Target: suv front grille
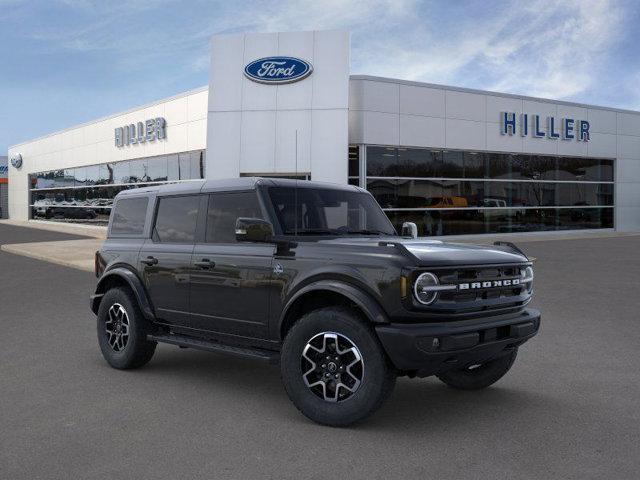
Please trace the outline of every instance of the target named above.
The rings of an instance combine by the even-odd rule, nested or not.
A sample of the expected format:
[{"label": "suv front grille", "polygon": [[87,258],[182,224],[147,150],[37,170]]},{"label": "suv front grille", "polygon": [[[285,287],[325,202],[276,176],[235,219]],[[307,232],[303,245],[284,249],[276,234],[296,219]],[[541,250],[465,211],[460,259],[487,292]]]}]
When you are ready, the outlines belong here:
[{"label": "suv front grille", "polygon": [[[512,264],[508,265],[501,265],[441,268],[428,269],[438,277],[440,285],[456,285],[457,289],[440,291],[436,300],[429,308],[430,312],[442,314],[469,314],[494,310],[505,310],[518,309],[529,303],[531,295],[525,284],[502,286],[502,281],[514,279],[520,279],[524,268],[529,264]],[[460,285],[468,285],[470,288],[459,288]],[[492,285],[486,287],[488,281]]]},{"label": "suv front grille", "polygon": [[[515,266],[507,266],[484,268],[473,268],[456,270],[443,272],[438,275],[441,284],[458,284],[482,282],[516,278],[520,277],[520,265]],[[505,297],[520,297],[524,291],[525,287],[522,284],[515,287],[497,288],[492,288],[446,292],[440,293],[440,301],[445,301],[459,303],[465,303],[498,298]]]}]

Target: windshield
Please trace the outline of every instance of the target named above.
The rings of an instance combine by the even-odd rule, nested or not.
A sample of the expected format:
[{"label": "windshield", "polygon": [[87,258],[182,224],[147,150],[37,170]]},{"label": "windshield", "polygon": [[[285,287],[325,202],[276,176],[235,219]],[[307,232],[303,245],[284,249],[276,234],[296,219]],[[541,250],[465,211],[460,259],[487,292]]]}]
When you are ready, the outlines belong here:
[{"label": "windshield", "polygon": [[372,235],[395,235],[396,233],[391,223],[371,195],[363,192],[315,188],[271,187],[268,192],[283,234],[288,235],[347,235],[351,234]]}]

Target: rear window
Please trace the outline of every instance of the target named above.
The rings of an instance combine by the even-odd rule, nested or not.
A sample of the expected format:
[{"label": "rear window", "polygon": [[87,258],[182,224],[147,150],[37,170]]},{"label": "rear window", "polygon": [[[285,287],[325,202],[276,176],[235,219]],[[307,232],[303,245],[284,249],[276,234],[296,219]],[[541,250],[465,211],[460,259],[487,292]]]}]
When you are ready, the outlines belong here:
[{"label": "rear window", "polygon": [[195,239],[198,211],[200,200],[200,195],[188,195],[190,196],[166,197],[160,199],[154,232],[154,240],[164,243],[193,243]]},{"label": "rear window", "polygon": [[148,203],[148,197],[133,198],[118,200],[115,205],[111,227],[110,235],[142,235],[144,230],[145,221]]}]

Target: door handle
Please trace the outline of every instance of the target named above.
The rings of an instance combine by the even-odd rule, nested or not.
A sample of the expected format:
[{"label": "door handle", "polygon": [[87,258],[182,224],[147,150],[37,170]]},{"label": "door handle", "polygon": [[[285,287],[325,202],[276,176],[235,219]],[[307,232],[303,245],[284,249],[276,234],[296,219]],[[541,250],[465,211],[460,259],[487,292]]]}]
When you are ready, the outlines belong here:
[{"label": "door handle", "polygon": [[141,262],[142,263],[147,265],[150,266],[158,264],[158,259],[152,256],[149,256],[145,259],[140,260]]},{"label": "door handle", "polygon": [[216,263],[206,258],[199,261],[194,262],[194,265],[203,269],[214,268]]}]

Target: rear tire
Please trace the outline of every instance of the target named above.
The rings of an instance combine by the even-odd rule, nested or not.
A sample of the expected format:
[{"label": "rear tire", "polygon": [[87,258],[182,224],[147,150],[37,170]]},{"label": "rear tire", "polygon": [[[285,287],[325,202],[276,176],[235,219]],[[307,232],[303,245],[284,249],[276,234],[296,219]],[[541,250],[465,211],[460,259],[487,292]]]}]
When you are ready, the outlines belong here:
[{"label": "rear tire", "polygon": [[100,304],[97,317],[97,333],[99,345],[104,358],[115,369],[131,369],[141,367],[150,361],[154,354],[157,343],[147,340],[148,324],[141,311],[133,294],[127,288],[115,288],[107,291]]},{"label": "rear tire", "polygon": [[439,375],[438,378],[447,385],[454,388],[464,390],[477,390],[485,388],[493,384],[503,377],[510,369],[515,361],[518,351],[516,347],[512,352],[474,367],[456,370],[451,370]]},{"label": "rear tire", "polygon": [[284,341],[281,354],[281,377],[288,396],[301,413],[319,424],[338,427],[343,427],[362,420],[374,413],[383,403],[393,390],[397,375],[371,326],[350,309],[342,307],[330,307],[313,311],[302,317],[289,331]]}]

